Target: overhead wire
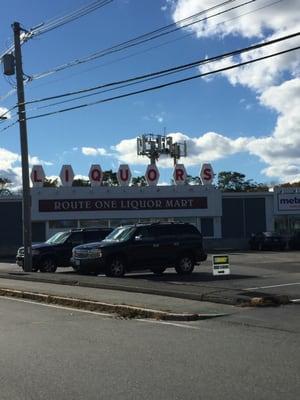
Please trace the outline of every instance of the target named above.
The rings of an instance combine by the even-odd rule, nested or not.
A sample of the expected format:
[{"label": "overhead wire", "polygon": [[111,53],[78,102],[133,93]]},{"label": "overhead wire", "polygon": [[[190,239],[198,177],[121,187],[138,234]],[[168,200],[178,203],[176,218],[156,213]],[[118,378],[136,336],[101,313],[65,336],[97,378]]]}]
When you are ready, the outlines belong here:
[{"label": "overhead wire", "polygon": [[[161,37],[188,27],[197,23],[202,22],[210,18],[216,17],[225,13],[250,4],[258,0],[248,0],[233,7],[228,8],[219,12],[200,19],[194,19],[197,17],[215,9],[222,7],[238,0],[227,0],[223,2],[185,18],[150,32],[141,35],[129,40],[122,42],[118,44],[91,54],[83,58],[74,60],[43,72],[31,75],[33,80],[39,79],[75,66],[112,54],[122,51]],[[191,21],[191,22],[184,24],[184,22]]]},{"label": "overhead wire", "polygon": [[[126,56],[120,57],[109,62],[103,63],[76,73],[70,75],[70,74],[66,77],[53,80],[49,81],[45,83],[34,86],[34,89],[58,82],[64,80],[77,76],[84,73],[92,71],[96,69],[100,68],[128,59],[147,52],[180,40],[182,40],[195,34],[193,31],[188,33],[167,41],[130,54]],[[239,19],[243,17],[261,10],[272,6],[283,1],[284,0],[275,0],[265,5],[238,15],[220,22],[215,25],[217,28],[217,26],[225,24],[234,20]]]},{"label": "overhead wire", "polygon": [[77,19],[82,17],[114,1],[115,0],[96,0],[91,3],[76,10],[59,18],[54,18],[47,23],[42,25],[42,27],[40,28],[33,29],[29,31],[31,37],[39,36],[40,35],[62,26]]},{"label": "overhead wire", "polygon": [[104,99],[71,107],[33,116],[28,117],[27,120],[30,120],[44,117],[67,112],[84,108],[103,103],[109,102],[115,100],[120,99],[131,96],[156,90],[171,86],[177,84],[189,81],[217,73],[227,71],[239,67],[247,65],[281,55],[294,51],[299,50],[300,46],[297,46],[292,48],[253,59],[217,69],[215,70],[202,73],[170,82],[135,91]]},{"label": "overhead wire", "polygon": [[152,77],[156,77],[168,73],[173,72],[173,73],[200,65],[204,63],[208,63],[247,52],[255,50],[271,45],[299,36],[300,32],[295,32],[295,33],[287,35],[265,42],[263,42],[232,51],[208,58],[198,60],[185,64],[141,75],[125,79],[112,82],[91,87],[70,92],[63,93],[52,96],[31,100],[24,103],[26,105],[43,102],[47,101],[75,95],[85,93],[92,91],[109,87],[141,80],[147,78]]}]

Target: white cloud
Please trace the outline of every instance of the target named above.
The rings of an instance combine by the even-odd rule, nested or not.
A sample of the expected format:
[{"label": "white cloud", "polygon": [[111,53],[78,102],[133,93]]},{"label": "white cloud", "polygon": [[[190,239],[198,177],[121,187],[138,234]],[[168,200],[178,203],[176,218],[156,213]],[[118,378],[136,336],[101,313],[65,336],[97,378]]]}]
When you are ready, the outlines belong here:
[{"label": "white cloud", "polygon": [[[300,175],[300,78],[296,78],[285,82],[280,85],[271,87],[263,92],[259,97],[260,103],[264,106],[276,111],[278,117],[276,125],[273,132],[264,137],[260,137],[258,131],[256,136],[248,137],[240,137],[233,139],[216,132],[207,132],[197,137],[190,137],[183,133],[178,132],[169,134],[173,139],[174,142],[181,142],[186,141],[188,157],[181,159],[186,166],[197,166],[204,162],[212,162],[217,160],[226,158],[234,154],[243,153],[258,157],[266,166],[261,172],[269,178],[278,178],[282,181],[300,181]],[[138,157],[136,153],[136,138],[130,139],[123,140],[115,146],[116,156],[120,162],[124,162],[130,164],[136,164],[145,165],[149,163],[148,157]],[[162,156],[157,164],[161,167],[172,167],[172,160]]]},{"label": "white cloud", "polygon": [[12,113],[8,112],[8,108],[2,107],[0,107],[0,118],[2,115],[4,119],[7,118],[5,119],[9,119],[11,118],[11,114]]},{"label": "white cloud", "polygon": [[[192,152],[198,153],[200,157],[207,156],[211,162],[221,156],[227,156],[236,152],[243,151],[258,157],[266,166],[262,171],[267,177],[278,178],[282,181],[291,181],[300,180],[300,62],[299,51],[294,51],[285,54],[220,73],[234,86],[238,84],[249,88],[257,93],[257,98],[261,105],[271,109],[277,113],[277,121],[273,131],[267,137],[260,137],[258,131],[250,138],[239,138],[234,140],[214,133],[207,133],[196,140]],[[226,36],[233,35],[237,37],[251,39],[251,43],[267,41],[300,31],[300,13],[299,0],[286,0],[271,4],[269,1],[254,2],[244,7],[233,10],[219,17],[207,19],[206,21],[188,27],[199,38],[212,38],[224,40]],[[244,53],[240,56],[202,65],[199,70],[203,73],[230,66],[237,63],[251,61],[256,58],[295,47],[300,45],[299,36],[250,52]],[[214,0],[179,0],[174,4],[173,13],[174,22],[180,20],[216,4]],[[208,82],[216,75],[210,75]],[[250,105],[244,105],[248,111]],[[192,154],[192,159],[197,156]],[[241,103],[246,102],[242,98]],[[229,4],[226,8],[233,6]],[[214,11],[206,15],[211,15]],[[214,56],[210,54],[206,57]],[[211,138],[215,148],[211,143]]]},{"label": "white cloud", "polygon": [[82,154],[83,154],[87,156],[108,156],[111,154],[107,153],[106,149],[102,148],[84,147],[81,148]]},{"label": "white cloud", "polygon": [[42,165],[49,166],[53,165],[53,163],[49,161],[46,161],[42,160],[36,156],[31,157],[30,155],[29,157],[29,164],[30,166],[35,165]]},{"label": "white cloud", "polygon": [[[252,139],[250,138],[243,138],[231,139],[214,132],[208,132],[201,136],[195,138],[191,138],[184,134],[179,132],[167,135],[173,137],[173,142],[181,142],[186,141],[188,157],[182,159],[186,166],[192,166],[199,165],[204,162],[217,160],[239,152],[245,151],[245,148]],[[145,165],[149,164],[149,158],[137,156],[136,151],[136,138],[123,140],[115,146],[116,155],[120,162],[124,163]],[[173,160],[167,157],[161,156],[158,162],[159,167],[168,168],[173,167]]]},{"label": "white cloud", "polygon": [[[253,37],[263,37],[267,30],[273,32],[280,30],[285,30],[296,26],[299,22],[300,9],[298,0],[286,0],[267,6],[270,1],[258,2],[254,2],[250,4],[225,13],[217,17],[209,18],[202,22],[190,26],[188,29],[193,32],[199,37],[216,36],[223,36],[233,34],[248,38]],[[174,21],[177,21],[199,12],[207,9],[217,4],[214,0],[178,0],[174,9],[173,16]],[[208,16],[233,7],[236,4],[231,4],[209,12],[203,16]]]},{"label": "white cloud", "polygon": [[[21,187],[22,183],[22,177],[21,158],[19,154],[10,151],[4,148],[0,148],[0,177],[7,178],[11,181],[14,187]],[[51,165],[53,163],[39,159],[37,156],[29,156],[29,165],[31,166],[35,164],[44,165]]]}]

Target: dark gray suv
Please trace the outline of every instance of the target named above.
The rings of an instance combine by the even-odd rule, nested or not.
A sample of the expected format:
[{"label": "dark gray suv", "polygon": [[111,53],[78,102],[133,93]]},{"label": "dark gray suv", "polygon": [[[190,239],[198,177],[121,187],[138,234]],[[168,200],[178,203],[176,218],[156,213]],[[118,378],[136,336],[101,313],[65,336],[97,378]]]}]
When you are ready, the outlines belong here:
[{"label": "dark gray suv", "polygon": [[[66,267],[70,266],[70,261],[73,247],[81,244],[93,242],[98,242],[106,237],[112,230],[111,228],[79,228],[66,231],[58,232],[51,237],[45,242],[32,245],[32,268],[33,272],[37,272],[39,270],[42,272],[55,272],[58,267]],[[24,246],[18,249],[16,257],[16,263],[23,268],[24,260]]]},{"label": "dark gray suv", "polygon": [[202,235],[195,226],[185,223],[153,223],[151,224],[143,224],[129,225],[118,227],[101,242],[77,246],[73,249],[72,264],[74,270],[80,273],[96,273],[104,272],[107,276],[116,277],[122,277],[126,272],[149,269],[155,273],[162,274],[167,267],[174,267],[178,274],[189,274],[193,271],[195,263],[206,260],[207,255],[203,248],[203,244]]}]

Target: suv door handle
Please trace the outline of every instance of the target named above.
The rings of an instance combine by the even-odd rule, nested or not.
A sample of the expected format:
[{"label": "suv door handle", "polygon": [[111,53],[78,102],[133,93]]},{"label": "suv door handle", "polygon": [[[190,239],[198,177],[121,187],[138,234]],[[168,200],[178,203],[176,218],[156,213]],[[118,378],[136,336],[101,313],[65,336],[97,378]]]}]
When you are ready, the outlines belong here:
[{"label": "suv door handle", "polygon": [[155,248],[159,247],[159,244],[153,244],[153,247],[157,247]]},{"label": "suv door handle", "polygon": [[174,246],[179,246],[179,242],[174,242],[174,244],[173,242]]}]

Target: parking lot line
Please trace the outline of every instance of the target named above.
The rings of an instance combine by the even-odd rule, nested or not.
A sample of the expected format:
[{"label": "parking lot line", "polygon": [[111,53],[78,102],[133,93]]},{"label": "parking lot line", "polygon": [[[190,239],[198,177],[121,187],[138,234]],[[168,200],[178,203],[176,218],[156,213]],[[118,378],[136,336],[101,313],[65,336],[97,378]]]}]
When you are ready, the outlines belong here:
[{"label": "parking lot line", "polygon": [[249,291],[252,290],[264,289],[271,288],[287,286],[300,285],[300,281],[299,283],[291,283],[275,285],[268,286],[256,287],[242,289],[245,290]]}]

